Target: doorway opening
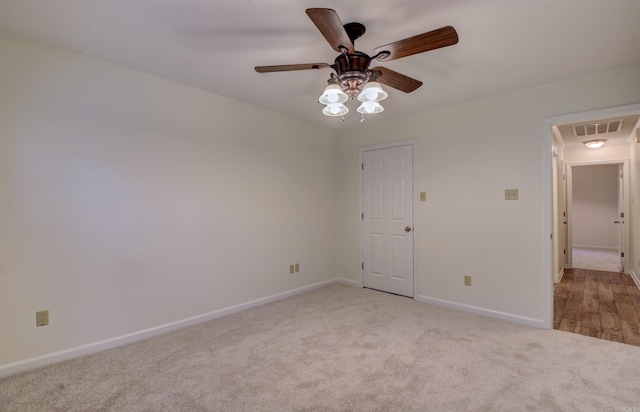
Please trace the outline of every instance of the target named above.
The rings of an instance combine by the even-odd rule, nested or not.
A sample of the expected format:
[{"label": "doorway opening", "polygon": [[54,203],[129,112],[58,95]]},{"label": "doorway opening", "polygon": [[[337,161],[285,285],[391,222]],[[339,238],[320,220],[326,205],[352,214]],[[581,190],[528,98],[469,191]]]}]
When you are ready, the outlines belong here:
[{"label": "doorway opening", "polygon": [[627,234],[625,227],[625,217],[629,215],[627,193],[629,169],[628,159],[622,162],[608,162],[569,164],[567,170],[566,198],[567,202],[567,267],[612,272],[625,272],[626,256],[629,256]]},{"label": "doorway opening", "polygon": [[[627,303],[638,293],[638,278],[633,263],[637,260],[640,269],[638,224],[634,222],[634,210],[640,216],[633,198],[638,195],[633,189],[640,181],[640,170],[635,165],[640,154],[635,138],[640,122],[640,104],[630,105],[544,119],[545,174],[544,179],[548,201],[544,216],[551,233],[545,236],[545,264],[549,271],[545,276],[545,298],[548,303],[545,323],[547,327],[565,330],[599,338],[635,344],[640,344],[640,336],[634,328],[640,321],[634,306]],[[582,134],[586,128],[575,127],[579,125],[594,125],[597,131],[600,123],[609,123],[614,120],[621,120],[628,127],[620,139],[606,137],[605,147],[595,150],[587,149],[583,144],[588,138]],[[583,247],[601,247],[613,252],[616,260],[612,271],[583,265],[578,254]],[[595,179],[603,179],[607,182],[599,185],[609,191],[606,195],[593,190],[597,184]],[[557,327],[563,311],[563,328]],[[568,132],[573,133],[568,141],[563,139]],[[557,286],[561,293],[554,294]],[[599,176],[598,171],[607,173]]]}]

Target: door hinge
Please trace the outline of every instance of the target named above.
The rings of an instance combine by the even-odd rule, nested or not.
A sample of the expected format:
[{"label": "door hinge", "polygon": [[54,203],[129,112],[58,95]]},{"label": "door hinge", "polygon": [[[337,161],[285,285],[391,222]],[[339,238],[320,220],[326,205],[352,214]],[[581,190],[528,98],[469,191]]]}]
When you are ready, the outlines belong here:
[{"label": "door hinge", "polygon": [[362,211],[361,217],[362,221],[364,218],[364,214]]},{"label": "door hinge", "polygon": [[563,249],[563,254],[566,255],[566,249]]},{"label": "door hinge", "polygon": [[550,234],[550,239],[553,240],[553,233]]},{"label": "door hinge", "polygon": [[362,163],[361,166],[361,170],[364,170],[364,163]]},{"label": "door hinge", "polygon": [[620,215],[621,218],[624,218],[624,212],[621,212]]},{"label": "door hinge", "polygon": [[625,256],[624,252],[621,252],[620,255],[623,259]]},{"label": "door hinge", "polygon": [[362,270],[364,270],[364,262],[362,262],[361,267]]}]

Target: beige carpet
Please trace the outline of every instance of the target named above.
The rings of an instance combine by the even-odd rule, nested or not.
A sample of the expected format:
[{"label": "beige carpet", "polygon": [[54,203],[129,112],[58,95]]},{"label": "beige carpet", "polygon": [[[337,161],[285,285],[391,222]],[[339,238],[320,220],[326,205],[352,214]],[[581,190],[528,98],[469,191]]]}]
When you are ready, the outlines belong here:
[{"label": "beige carpet", "polygon": [[297,296],[133,344],[0,380],[0,410],[5,411],[508,411],[634,411],[640,409],[640,348],[553,330],[541,330],[420,303],[407,298],[336,284]]},{"label": "beige carpet", "polygon": [[616,250],[601,248],[575,247],[573,249],[572,264],[574,268],[586,269],[613,272],[619,272],[619,264],[620,258]]}]

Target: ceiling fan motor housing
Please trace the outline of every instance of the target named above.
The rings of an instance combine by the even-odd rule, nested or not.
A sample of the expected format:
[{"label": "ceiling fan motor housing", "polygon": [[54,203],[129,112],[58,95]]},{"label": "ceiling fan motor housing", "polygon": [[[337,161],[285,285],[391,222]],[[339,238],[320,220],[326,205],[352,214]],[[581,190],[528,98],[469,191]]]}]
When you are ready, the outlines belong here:
[{"label": "ceiling fan motor housing", "polygon": [[337,81],[346,93],[353,99],[361,90],[364,84],[368,82],[372,74],[369,68],[371,59],[367,54],[357,51],[350,53],[345,53],[338,56],[335,60],[333,67],[336,72]]}]

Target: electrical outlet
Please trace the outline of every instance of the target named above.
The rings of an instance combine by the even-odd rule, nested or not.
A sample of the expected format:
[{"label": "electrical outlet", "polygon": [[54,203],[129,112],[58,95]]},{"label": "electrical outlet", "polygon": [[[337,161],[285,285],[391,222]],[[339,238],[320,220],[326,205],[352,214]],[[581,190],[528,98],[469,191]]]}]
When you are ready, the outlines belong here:
[{"label": "electrical outlet", "polygon": [[299,272],[300,270],[299,263],[296,263],[295,266],[295,272]]},{"label": "electrical outlet", "polygon": [[464,285],[466,286],[470,286],[472,285],[471,280],[471,276],[469,275],[465,275],[464,278]]},{"label": "electrical outlet", "polygon": [[518,200],[518,189],[505,189],[505,200]]},{"label": "electrical outlet", "polygon": [[292,274],[295,272],[295,265],[291,264],[289,268],[289,273]]},{"label": "electrical outlet", "polygon": [[44,326],[49,325],[49,312],[48,310],[45,310],[41,311],[37,311],[36,314],[36,327]]}]

